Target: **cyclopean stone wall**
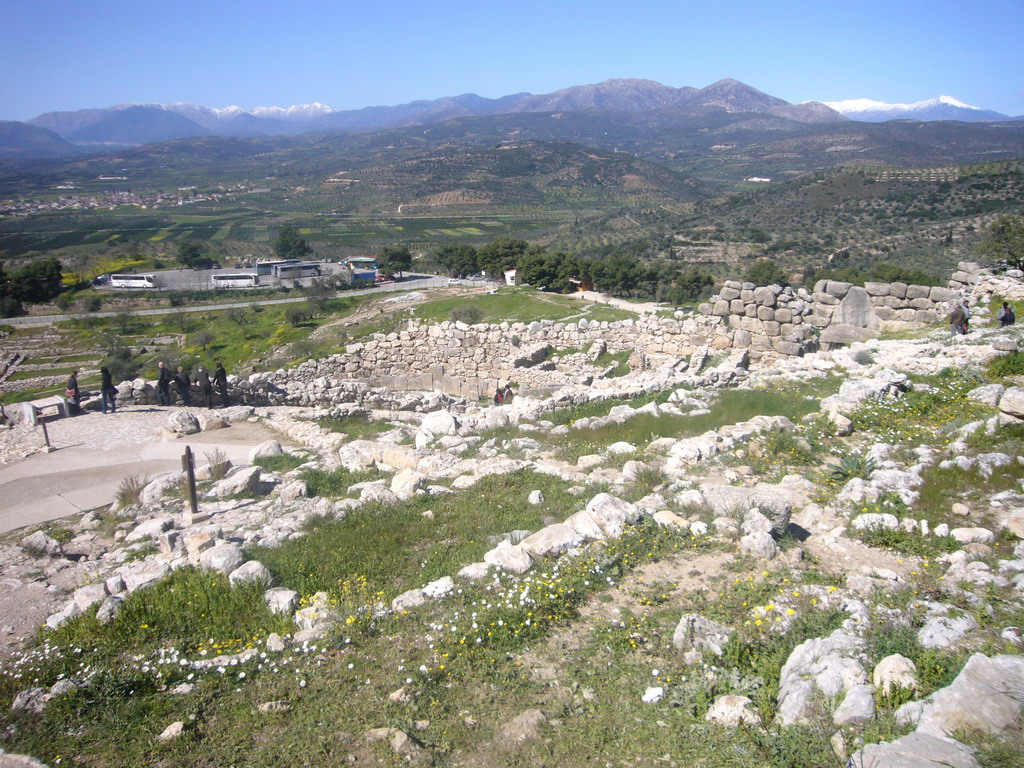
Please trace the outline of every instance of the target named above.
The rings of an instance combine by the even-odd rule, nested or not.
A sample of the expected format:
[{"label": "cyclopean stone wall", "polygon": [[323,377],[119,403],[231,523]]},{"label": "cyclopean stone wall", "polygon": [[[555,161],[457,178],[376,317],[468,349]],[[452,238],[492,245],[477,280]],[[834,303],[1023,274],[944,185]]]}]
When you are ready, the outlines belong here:
[{"label": "cyclopean stone wall", "polygon": [[[612,322],[579,321],[572,323],[549,321],[470,326],[456,321],[424,326],[413,321],[402,331],[378,335],[347,347],[345,353],[306,362],[291,369],[262,374],[249,381],[231,378],[233,399],[254,405],[392,401],[395,391],[435,391],[472,399],[491,396],[496,386],[515,381],[521,394],[543,394],[568,384],[588,383],[610,372],[596,363],[605,352],[629,352],[632,370],[662,371],[668,366],[676,372],[696,373],[710,354],[727,350],[745,350],[751,361],[769,362],[772,358],[803,355],[825,345],[848,344],[877,334],[884,324],[932,324],[948,316],[952,302],[962,294],[978,297],[987,291],[1016,299],[1001,279],[974,264],[962,263],[948,288],[889,283],[867,283],[863,288],[836,281],[819,281],[811,290],[728,281],[711,301],[700,305],[696,313],[644,314],[635,319]],[[149,382],[125,382],[123,396],[155,402],[155,392]]]},{"label": "cyclopean stone wall", "polygon": [[515,380],[521,392],[549,391],[570,383],[586,383],[603,373],[594,363],[605,352],[631,351],[630,367],[656,369],[668,365],[682,370],[695,352],[746,349],[752,361],[800,355],[817,350],[820,345],[843,345],[875,336],[886,323],[932,324],[947,316],[956,293],[948,288],[889,283],[867,283],[863,288],[838,281],[819,281],[811,290],[728,281],[711,301],[700,305],[696,314],[676,312],[673,316],[646,314],[635,319],[613,322],[595,322],[584,319],[574,323],[539,321],[527,324],[471,325],[452,321],[426,327],[412,323],[405,329],[348,346],[345,353],[296,367],[289,375],[300,380],[357,380],[395,390],[436,390],[472,399],[489,396],[497,385]]},{"label": "cyclopean stone wall", "polygon": [[767,354],[786,356],[800,355],[817,348],[818,344],[846,344],[876,336],[885,323],[932,324],[949,314],[955,293],[949,288],[889,283],[869,282],[862,288],[846,282],[822,280],[815,284],[813,291],[777,286],[758,287],[751,283],[727,281],[718,294],[697,309],[703,316],[723,318],[732,333],[734,347],[750,347],[753,360]]}]

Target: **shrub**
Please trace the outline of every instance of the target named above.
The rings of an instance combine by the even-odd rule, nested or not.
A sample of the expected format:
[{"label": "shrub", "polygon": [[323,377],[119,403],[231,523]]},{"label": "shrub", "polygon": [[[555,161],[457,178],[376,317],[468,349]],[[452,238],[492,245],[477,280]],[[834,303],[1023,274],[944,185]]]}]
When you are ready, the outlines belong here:
[{"label": "shrub", "polygon": [[227,472],[230,467],[230,463],[226,454],[219,448],[207,453],[203,453],[210,469],[210,480],[217,481],[222,479],[226,476]]},{"label": "shrub", "polygon": [[479,307],[471,305],[467,306],[458,306],[452,309],[450,315],[451,322],[462,322],[469,325],[473,325],[481,323],[483,319],[483,312]]},{"label": "shrub", "polygon": [[313,305],[305,304],[289,307],[285,312],[285,318],[288,323],[293,326],[297,326],[311,321],[314,314]]},{"label": "shrub", "polygon": [[90,296],[84,298],[81,303],[82,312],[98,312],[102,306],[102,299],[98,296]]},{"label": "shrub", "polygon": [[126,478],[121,481],[115,495],[116,506],[120,508],[137,505],[141,502],[141,494],[148,481],[148,477],[135,475]]},{"label": "shrub", "polygon": [[986,368],[988,375],[995,378],[1005,378],[1011,376],[1024,375],[1024,353],[1020,352],[1015,352],[1010,354],[997,357],[989,362]]}]

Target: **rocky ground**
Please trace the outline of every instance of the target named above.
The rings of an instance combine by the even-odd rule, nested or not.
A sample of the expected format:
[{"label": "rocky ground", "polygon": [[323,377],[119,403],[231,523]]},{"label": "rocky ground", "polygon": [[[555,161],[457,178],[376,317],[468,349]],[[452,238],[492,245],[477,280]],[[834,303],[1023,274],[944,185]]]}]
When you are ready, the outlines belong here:
[{"label": "rocky ground", "polygon": [[[405,396],[402,410],[381,409],[379,397],[332,408],[242,408],[228,415],[233,424],[257,423],[281,436],[254,449],[251,459],[282,454],[282,442],[299,447],[311,466],[385,470],[389,479],[353,485],[345,498],[311,497],[298,471],[270,472],[254,466],[199,468],[205,491],[198,519],[181,509],[178,472],[151,478],[131,510],[93,512],[68,523],[69,538],[61,542],[41,532],[11,537],[0,552],[0,613],[6,654],[21,650],[34,626],[54,627],[99,605],[99,616],[111,618],[128,595],[189,564],[229,574],[232,583],[269,582],[270,575],[258,561],[245,562],[244,546],[275,546],[303,535],[305,520],[324,516],[340,518],[367,503],[396,504],[417,494],[443,494],[471,488],[484,477],[529,468],[566,479],[582,489],[599,482],[608,488],[539,530],[512,532],[474,564],[393,598],[390,611],[409,611],[451,595],[460,582],[486,580],[496,574],[528,574],[540,558],[576,553],[591,542],[615,540],[630,525],[647,517],[665,527],[719,540],[727,553],[651,564],[630,578],[672,582],[681,596],[696,579],[722,575],[725,561],[737,555],[768,567],[802,568],[805,559],[825,564],[842,585],[809,589],[803,596],[848,612],[841,628],[798,645],[781,671],[776,716],[781,725],[809,722],[829,700],[835,752],[853,764],[921,768],[978,765],[969,747],[952,738],[968,728],[996,734],[1017,722],[1024,693],[1023,630],[1005,619],[1024,607],[1024,494],[1018,484],[949,503],[951,522],[933,526],[913,514],[928,469],[941,465],[984,474],[1021,462],[1021,456],[978,449],[971,436],[1024,420],[1024,389],[999,385],[976,386],[968,397],[989,413],[960,429],[946,445],[909,445],[852,434],[854,413],[865,403],[894,403],[915,388],[908,377],[979,365],[1017,343],[1017,330],[1000,331],[981,313],[970,335],[871,341],[750,369],[745,353],[736,352],[710,369],[680,371],[672,367],[584,387],[570,386],[543,400],[520,397],[501,407],[485,407],[432,393]],[[891,585],[912,583],[926,567],[939,570],[957,600],[921,598],[911,609],[923,616],[916,640],[927,649],[970,648],[981,630],[977,616],[962,605],[989,606],[996,592],[1006,608],[989,614],[1004,653],[975,653],[952,684],[897,709],[897,721],[917,726],[907,735],[883,744],[846,743],[842,727],[870,721],[885,691],[898,684],[913,691],[916,671],[907,658],[893,656],[869,668],[864,651],[864,634],[880,610],[874,597]],[[844,383],[805,424],[763,415],[690,438],[657,438],[645,444],[619,442],[572,462],[557,458],[551,440],[627,423],[636,417],[694,417],[708,411],[718,388],[819,380],[838,375]],[[745,462],[770,435],[805,430],[816,418],[864,459],[863,470],[825,497],[810,478],[797,474],[771,476]],[[154,410],[125,425],[98,415],[60,421],[51,427],[52,441],[143,441],[202,428],[195,415]],[[333,617],[324,594],[299,607],[299,593],[276,587],[264,595],[274,610],[294,617],[298,631],[275,641],[281,648],[322,640]],[[714,658],[735,628],[684,612],[671,643],[694,666]],[[866,529],[952,541],[959,547],[936,558],[907,556],[867,544],[857,533]],[[666,402],[615,406],[609,414],[557,427],[548,417],[558,407],[660,391],[671,393]],[[356,415],[392,426],[372,439],[353,439],[317,426],[316,417]],[[707,719],[731,727],[758,717],[743,696],[722,696],[710,708]],[[802,602],[784,597],[751,612],[751,621],[771,621],[783,633]],[[12,459],[38,449],[35,432],[21,427],[5,434],[4,455]],[[59,690],[25,689],[13,706],[40,711]],[[663,479],[652,492],[635,502],[624,501],[627,489],[651,471]],[[541,650],[525,660],[542,677],[559,679],[559,663]],[[584,608],[584,615],[617,616],[615,599]],[[664,688],[654,684],[642,692],[645,702],[659,702]],[[399,730],[378,737],[407,748]],[[572,647],[571,636],[552,637],[550,647]],[[533,731],[541,721],[532,716],[514,726]],[[885,499],[899,499],[901,515],[886,511]],[[799,546],[779,546],[795,536]]]}]

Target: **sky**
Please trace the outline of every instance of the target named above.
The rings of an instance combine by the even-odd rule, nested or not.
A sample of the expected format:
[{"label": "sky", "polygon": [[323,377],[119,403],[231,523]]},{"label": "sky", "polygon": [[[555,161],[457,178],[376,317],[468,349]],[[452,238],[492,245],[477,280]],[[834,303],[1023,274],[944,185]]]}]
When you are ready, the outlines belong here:
[{"label": "sky", "polygon": [[792,103],[867,98],[903,104],[944,95],[1010,115],[1024,115],[1024,2],[1020,0],[885,0],[707,0],[561,1],[363,0],[203,0],[0,0],[0,120],[28,120],[42,113],[134,103],[186,102],[214,107],[284,106],[320,102],[341,110],[474,93],[491,98],[524,91],[536,94],[623,77],[649,79],[676,87],[702,87],[730,77]]}]

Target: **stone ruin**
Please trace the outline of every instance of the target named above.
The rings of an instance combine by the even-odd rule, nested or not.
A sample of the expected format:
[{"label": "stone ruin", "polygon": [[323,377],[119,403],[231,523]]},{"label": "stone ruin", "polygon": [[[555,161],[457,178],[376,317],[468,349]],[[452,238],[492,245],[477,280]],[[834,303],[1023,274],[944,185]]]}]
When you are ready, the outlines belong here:
[{"label": "stone ruin", "polygon": [[[294,404],[305,405],[362,402],[381,389],[380,398],[395,400],[382,392],[434,391],[471,400],[487,399],[498,385],[515,382],[519,393],[542,396],[570,384],[589,385],[611,371],[596,364],[602,354],[629,351],[632,370],[696,372],[712,355],[743,350],[751,361],[765,363],[872,338],[887,328],[919,327],[943,320],[962,296],[975,301],[996,295],[1024,299],[1024,283],[999,277],[973,263],[962,262],[947,287],[870,282],[861,287],[845,282],[821,280],[811,290],[728,281],[710,301],[700,304],[696,313],[646,314],[622,321],[550,321],[469,325],[456,321],[426,326],[411,320],[403,330],[377,334],[347,347],[345,352],[277,371],[244,378],[230,377],[232,401],[254,405]],[[154,384],[141,378],[118,386],[120,400],[143,404],[157,402]]]}]

